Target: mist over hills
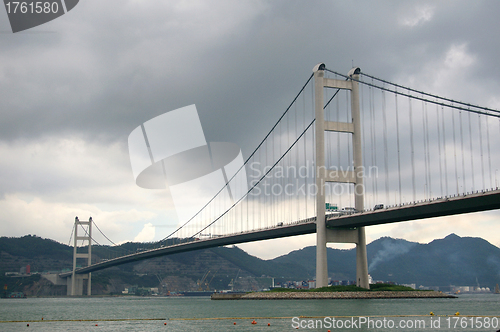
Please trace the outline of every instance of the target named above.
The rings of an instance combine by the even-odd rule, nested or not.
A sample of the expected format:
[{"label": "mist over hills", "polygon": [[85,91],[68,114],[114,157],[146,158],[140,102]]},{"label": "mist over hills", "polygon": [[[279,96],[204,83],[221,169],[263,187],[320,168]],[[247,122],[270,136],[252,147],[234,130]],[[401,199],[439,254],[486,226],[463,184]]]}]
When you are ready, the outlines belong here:
[{"label": "mist over hills", "polygon": [[[293,280],[297,281],[314,279],[316,249],[313,245],[270,260],[264,260],[250,255],[236,246],[214,248],[161,257],[127,264],[93,273],[93,293],[100,294],[120,293],[126,285],[137,285],[141,287],[158,287],[166,291],[172,291],[228,289],[233,280],[234,289],[255,290],[268,286],[272,276],[277,281]],[[481,238],[464,237],[451,234],[446,237],[424,244],[386,237],[381,238],[367,245],[369,272],[374,280],[429,286],[477,286],[493,288],[500,280],[500,249]],[[19,238],[0,237],[0,282],[12,283],[12,278],[5,277],[5,272],[18,271],[22,267],[30,263],[32,272],[54,271],[72,267],[72,247],[51,240],[29,235]],[[328,266],[329,276],[334,280],[355,280],[355,249],[344,250],[328,248]],[[93,246],[93,259],[107,258],[106,251],[110,247],[100,246]],[[147,243],[128,243],[121,246],[133,250],[149,247]],[[201,282],[206,274],[205,282]]]},{"label": "mist over hills", "polygon": [[[416,284],[442,286],[451,285],[466,285],[475,286],[479,284],[483,287],[491,287],[500,282],[500,249],[481,238],[462,237],[452,234],[442,239],[438,239],[426,244],[415,243],[408,251],[400,254],[394,251],[392,255],[380,261],[370,272],[374,278],[384,280],[390,277],[396,282],[403,282],[410,279]],[[386,246],[386,240],[382,244],[382,251],[377,251],[376,257],[392,246]]]}]

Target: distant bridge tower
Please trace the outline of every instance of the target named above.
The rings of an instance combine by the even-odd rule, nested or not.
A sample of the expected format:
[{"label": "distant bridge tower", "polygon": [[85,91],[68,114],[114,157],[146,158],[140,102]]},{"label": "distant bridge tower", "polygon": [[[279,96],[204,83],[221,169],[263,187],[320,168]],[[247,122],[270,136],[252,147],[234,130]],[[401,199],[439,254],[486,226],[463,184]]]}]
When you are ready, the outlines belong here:
[{"label": "distant bridge tower", "polygon": [[[357,286],[369,289],[365,230],[363,226],[356,229],[326,229],[325,182],[354,183],[355,209],[359,211],[364,211],[364,195],[361,135],[359,100],[359,86],[357,81],[359,80],[360,68],[354,68],[349,71],[348,75],[350,79],[346,80],[329,79],[324,77],[325,64],[321,63],[314,67],[315,91],[315,129],[316,181],[317,193],[316,197],[317,211],[316,225],[317,229],[316,278],[316,288],[328,286],[327,247],[327,242],[341,243],[356,243]],[[353,159],[354,171],[348,172],[328,171],[325,165],[325,131],[340,132],[352,134],[353,148]],[[333,122],[324,120],[324,88],[346,89],[351,91],[351,108],[352,122]]]},{"label": "distant bridge tower", "polygon": [[[74,230],[74,239],[73,262],[73,269],[72,274],[70,278],[68,278],[68,295],[83,295],[83,280],[87,278],[87,295],[90,296],[91,294],[91,273],[85,274],[76,274],[75,272],[77,265],[77,258],[87,258],[87,265],[91,265],[92,231],[92,217],[89,218],[89,221],[80,221],[78,217],[75,217]],[[78,240],[88,241],[88,251],[85,253],[77,253],[77,244]],[[87,233],[83,236],[78,236],[78,230],[79,226],[88,226]]]}]

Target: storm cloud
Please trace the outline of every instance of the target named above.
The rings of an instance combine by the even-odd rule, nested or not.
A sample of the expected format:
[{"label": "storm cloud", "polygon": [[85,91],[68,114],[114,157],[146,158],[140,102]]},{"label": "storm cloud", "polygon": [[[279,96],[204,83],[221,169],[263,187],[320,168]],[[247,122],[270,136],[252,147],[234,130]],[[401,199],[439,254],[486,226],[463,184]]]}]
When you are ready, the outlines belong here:
[{"label": "storm cloud", "polygon": [[[208,142],[233,142],[241,147],[244,158],[248,156],[277,120],[310,75],[315,64],[323,62],[331,69],[346,74],[353,65],[371,75],[447,97],[495,108],[500,108],[500,67],[497,63],[500,52],[500,42],[495,35],[499,28],[500,3],[496,1],[462,1],[446,2],[424,1],[194,1],[84,0],[68,13],[43,25],[13,34],[5,11],[0,10],[0,223],[3,236],[20,236],[29,233],[67,242],[75,215],[84,220],[91,215],[105,233],[116,242],[138,239],[150,240],[163,238],[177,223],[175,211],[168,201],[168,192],[142,189],[135,185],[127,150],[127,136],[139,125],[163,113],[195,103]],[[497,211],[473,216],[474,226],[464,221],[451,228],[446,220],[431,232],[421,230],[416,222],[394,226],[378,226],[367,232],[370,241],[383,234],[424,242],[454,232],[461,235],[481,236],[500,246],[500,237],[487,229],[498,219]],[[310,244],[307,239],[303,242],[289,241],[294,247]],[[282,245],[280,250],[293,250]]]}]

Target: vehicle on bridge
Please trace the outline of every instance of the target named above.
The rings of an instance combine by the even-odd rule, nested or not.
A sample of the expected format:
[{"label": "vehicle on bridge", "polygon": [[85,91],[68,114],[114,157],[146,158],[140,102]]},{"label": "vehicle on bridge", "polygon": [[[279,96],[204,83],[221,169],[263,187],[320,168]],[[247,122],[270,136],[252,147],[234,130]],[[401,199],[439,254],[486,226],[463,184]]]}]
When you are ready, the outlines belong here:
[{"label": "vehicle on bridge", "polygon": [[353,207],[345,207],[341,209],[341,213],[344,214],[350,214],[356,213],[360,212]]}]

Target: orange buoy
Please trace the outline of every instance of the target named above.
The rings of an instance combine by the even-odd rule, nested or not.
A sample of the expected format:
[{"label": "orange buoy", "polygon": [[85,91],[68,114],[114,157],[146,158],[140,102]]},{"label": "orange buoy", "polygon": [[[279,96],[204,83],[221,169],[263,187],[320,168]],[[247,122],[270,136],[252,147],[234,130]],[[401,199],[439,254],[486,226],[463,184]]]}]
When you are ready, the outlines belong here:
[{"label": "orange buoy", "polygon": [[166,321],[164,324],[165,325],[167,325]]},{"label": "orange buoy", "polygon": [[253,320],[251,324],[255,324],[254,325],[258,323],[254,320]]},{"label": "orange buoy", "polygon": [[270,326],[270,323],[268,323],[268,326]]},{"label": "orange buoy", "polygon": [[234,322],[233,325],[236,325],[236,322]]}]

